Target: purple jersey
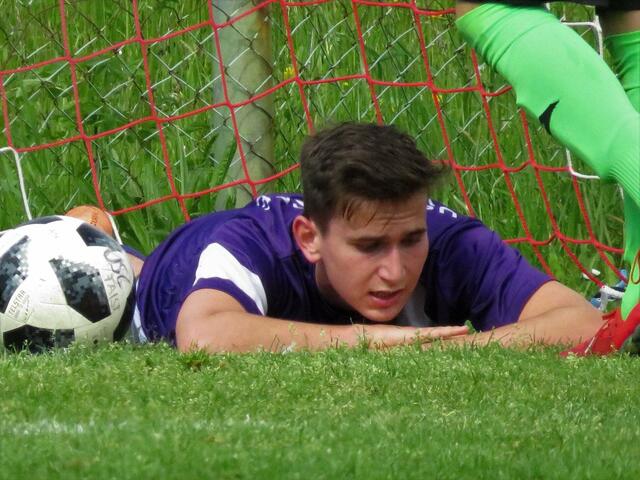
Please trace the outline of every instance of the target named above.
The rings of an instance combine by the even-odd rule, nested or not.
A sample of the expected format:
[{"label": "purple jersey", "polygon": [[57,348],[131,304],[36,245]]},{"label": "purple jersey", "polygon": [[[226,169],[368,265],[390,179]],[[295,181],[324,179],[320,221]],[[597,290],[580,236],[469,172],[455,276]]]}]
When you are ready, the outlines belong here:
[{"label": "purple jersey", "polygon": [[[301,195],[274,194],[260,197],[243,208],[210,214],[187,223],[176,230],[147,258],[140,276],[137,295],[143,331],[150,340],[166,339],[175,344],[175,325],[178,312],[187,295],[198,289],[216,289],[231,295],[250,313],[285,319],[328,324],[346,324],[362,320],[357,313],[340,309],[328,303],[321,295],[315,283],[315,266],[307,261],[294,240],[291,231],[292,220],[304,211]],[[469,319],[477,330],[485,330],[515,322],[529,298],[549,277],[531,266],[516,250],[503,243],[499,236],[477,220],[459,214],[437,202],[429,200],[426,213],[430,245],[429,254],[417,287],[409,302],[393,323],[414,326],[460,325]]]}]

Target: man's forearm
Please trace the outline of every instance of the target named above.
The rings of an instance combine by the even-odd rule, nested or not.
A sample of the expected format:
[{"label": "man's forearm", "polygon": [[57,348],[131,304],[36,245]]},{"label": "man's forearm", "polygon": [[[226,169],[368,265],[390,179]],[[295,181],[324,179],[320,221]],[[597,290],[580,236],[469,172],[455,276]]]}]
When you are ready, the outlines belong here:
[{"label": "man's forearm", "polygon": [[352,347],[364,342],[374,348],[382,348],[418,342],[426,343],[436,338],[443,338],[467,333],[467,327],[461,326],[424,328],[404,327],[383,324],[365,325],[360,324],[340,325],[317,324],[272,318],[235,311],[229,311],[205,317],[181,319],[176,327],[177,346],[182,351],[201,349],[214,353],[219,352],[250,352],[258,350],[279,351],[303,349],[320,350],[338,346]]},{"label": "man's forearm", "polygon": [[208,317],[203,317],[179,324],[176,332],[178,348],[183,351],[199,348],[212,352],[245,352],[258,350],[279,351],[301,348],[316,350],[345,344],[349,346],[357,345],[359,333],[354,325],[327,326],[272,318],[236,311],[219,313]]},{"label": "man's forearm", "polygon": [[449,339],[444,342],[451,342],[480,345],[486,345],[492,342],[497,342],[506,347],[525,347],[535,343],[549,345],[553,344],[574,345],[593,336],[602,324],[601,313],[588,305],[583,306],[559,307],[534,317],[523,319],[516,323],[496,328],[490,331],[481,332]]}]

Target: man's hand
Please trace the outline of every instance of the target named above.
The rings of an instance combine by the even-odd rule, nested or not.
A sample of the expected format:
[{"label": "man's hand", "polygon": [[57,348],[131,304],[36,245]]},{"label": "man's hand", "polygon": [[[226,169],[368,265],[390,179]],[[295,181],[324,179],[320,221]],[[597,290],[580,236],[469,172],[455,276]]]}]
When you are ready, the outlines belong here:
[{"label": "man's hand", "polygon": [[354,325],[353,327],[359,335],[360,340],[371,347],[378,348],[387,348],[401,345],[414,344],[427,344],[437,340],[443,340],[466,335],[470,332],[467,326],[422,327],[422,328],[388,325]]}]

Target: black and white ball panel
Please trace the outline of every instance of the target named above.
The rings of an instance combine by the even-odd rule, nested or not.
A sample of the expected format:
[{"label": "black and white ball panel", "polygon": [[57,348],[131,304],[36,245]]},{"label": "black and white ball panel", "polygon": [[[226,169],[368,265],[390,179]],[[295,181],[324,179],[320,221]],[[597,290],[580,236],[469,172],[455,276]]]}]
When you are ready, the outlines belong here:
[{"label": "black and white ball panel", "polygon": [[103,232],[87,223],[82,223],[77,229],[78,234],[83,240],[87,246],[100,246],[112,249],[117,251],[122,249],[120,245],[111,237],[107,235]]},{"label": "black and white ball panel", "polygon": [[62,221],[62,218],[59,216],[44,216],[46,217],[41,217],[30,220],[19,225],[19,227],[25,226],[28,225],[41,225],[48,224],[53,222]]},{"label": "black and white ball panel", "polygon": [[5,313],[11,298],[17,289],[27,276],[28,270],[28,262],[26,255],[29,242],[29,237],[23,236],[6,250],[0,257],[0,313]]},{"label": "black and white ball panel", "polygon": [[67,305],[92,322],[100,321],[110,315],[111,311],[104,284],[98,269],[87,263],[71,261],[65,258],[58,257],[49,260],[64,295]]},{"label": "black and white ball panel", "polygon": [[33,353],[39,353],[55,347],[61,348],[69,346],[75,339],[75,333],[73,329],[51,329],[35,327],[28,325],[23,325],[17,328],[3,332],[2,337],[3,342],[6,348],[18,351],[26,348]]},{"label": "black and white ball panel", "polygon": [[113,339],[116,341],[122,340],[125,336],[129,330],[133,317],[135,309],[136,303],[136,298],[135,294],[136,292],[135,283],[131,290],[127,299],[123,313],[121,317],[118,322],[113,334]]}]

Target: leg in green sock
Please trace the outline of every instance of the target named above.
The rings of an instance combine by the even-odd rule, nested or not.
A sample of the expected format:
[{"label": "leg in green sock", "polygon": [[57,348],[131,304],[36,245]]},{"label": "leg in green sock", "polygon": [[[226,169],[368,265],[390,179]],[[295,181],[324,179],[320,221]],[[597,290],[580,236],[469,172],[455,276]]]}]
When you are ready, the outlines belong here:
[{"label": "leg in green sock", "polygon": [[640,304],[640,206],[627,197],[624,200],[625,238],[624,252],[623,257],[626,263],[630,265],[627,288],[623,297],[621,308],[623,318],[627,318],[628,314],[636,305]]},{"label": "leg in green sock", "polygon": [[631,103],[636,110],[640,112],[640,30],[637,31],[610,36],[605,39],[605,44],[612,56],[613,67]]},{"label": "leg in green sock", "polygon": [[[612,57],[612,63],[620,81],[633,107],[640,112],[640,30],[623,33],[619,33],[606,37],[605,43]],[[624,319],[634,306],[640,302],[640,207],[625,196],[624,210],[625,226],[625,238],[624,259],[631,265],[629,277],[629,284],[622,302],[622,314]],[[618,15],[633,15],[640,16],[640,12],[632,12],[628,14],[615,14]],[[608,27],[606,16],[602,22]],[[637,27],[633,23],[631,27]]]},{"label": "leg in green sock", "polygon": [[[530,114],[538,118],[553,136],[588,163],[605,180],[615,179],[623,188],[625,195],[625,261],[632,262],[636,256],[640,242],[640,115],[631,104],[620,83],[603,60],[573,31],[544,9],[532,7],[517,7],[495,4],[483,4],[465,13],[457,21],[460,31],[485,60],[511,83],[515,90],[518,104]],[[631,308],[640,301],[640,286],[630,285],[623,302],[623,316],[627,315]],[[624,66],[620,72],[627,71],[632,84],[634,68]]]}]

